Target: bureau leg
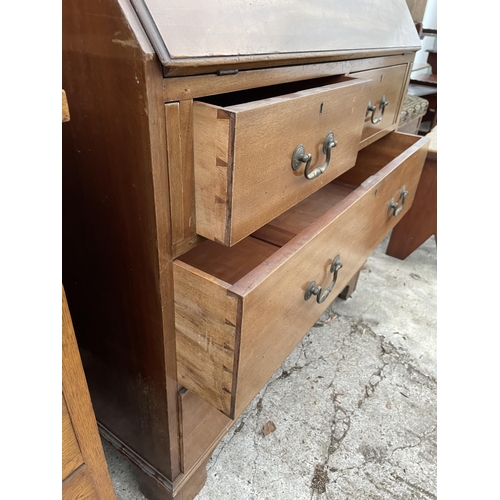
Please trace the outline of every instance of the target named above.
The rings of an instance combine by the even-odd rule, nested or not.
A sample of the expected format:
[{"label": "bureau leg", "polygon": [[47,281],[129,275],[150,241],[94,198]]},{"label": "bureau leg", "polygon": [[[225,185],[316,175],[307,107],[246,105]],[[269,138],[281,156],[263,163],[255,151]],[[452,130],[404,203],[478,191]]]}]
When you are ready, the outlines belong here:
[{"label": "bureau leg", "polygon": [[166,488],[164,485],[147,475],[142,473],[138,476],[140,489],[143,495],[149,500],[193,500],[203,487],[206,481],[207,477],[206,467],[210,456],[186,477],[182,476],[174,482],[172,490]]},{"label": "bureau leg", "polygon": [[355,290],[357,286],[358,280],[361,270],[361,268],[351,279],[345,287],[343,291],[339,294],[340,299],[346,300],[351,297],[352,294]]},{"label": "bureau leg", "polygon": [[437,162],[428,158],[425,163],[412,206],[408,212],[397,225],[393,229],[387,249],[386,254],[401,260],[405,259],[415,250],[429,238],[433,235],[437,238]]}]

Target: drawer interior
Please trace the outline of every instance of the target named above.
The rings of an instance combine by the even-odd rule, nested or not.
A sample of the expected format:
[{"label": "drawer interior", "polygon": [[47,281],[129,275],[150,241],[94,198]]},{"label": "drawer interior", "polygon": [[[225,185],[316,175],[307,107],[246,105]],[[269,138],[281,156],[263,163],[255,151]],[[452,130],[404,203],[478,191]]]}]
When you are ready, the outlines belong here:
[{"label": "drawer interior", "polygon": [[371,179],[383,168],[418,141],[421,137],[393,132],[359,152],[355,166],[345,173],[291,208],[255,232],[232,247],[227,247],[208,240],[183,255],[178,259],[231,285],[235,283],[270,257],[280,248],[345,199],[357,188]]},{"label": "drawer interior", "polygon": [[200,98],[195,100],[221,107],[228,107],[257,101],[285,95],[310,89],[316,89],[325,86],[353,80],[355,78],[342,75],[337,75],[300,81],[243,90]]}]

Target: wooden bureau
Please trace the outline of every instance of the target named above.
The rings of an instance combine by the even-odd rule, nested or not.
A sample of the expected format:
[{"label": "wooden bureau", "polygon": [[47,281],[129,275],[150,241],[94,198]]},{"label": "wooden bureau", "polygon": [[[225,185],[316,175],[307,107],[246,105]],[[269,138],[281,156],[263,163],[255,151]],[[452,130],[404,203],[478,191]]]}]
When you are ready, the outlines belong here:
[{"label": "wooden bureau", "polygon": [[395,132],[419,39],[404,0],[338,2],[334,10],[327,1],[250,4],[241,0],[214,3],[185,0],[67,0],[63,7],[63,83],[75,111],[63,135],[63,276],[101,434],[134,463],[145,495],[152,499],[193,499],[206,480],[205,466],[215,446],[333,299],[351,284],[365,260],[411,206],[426,154],[428,139]]}]

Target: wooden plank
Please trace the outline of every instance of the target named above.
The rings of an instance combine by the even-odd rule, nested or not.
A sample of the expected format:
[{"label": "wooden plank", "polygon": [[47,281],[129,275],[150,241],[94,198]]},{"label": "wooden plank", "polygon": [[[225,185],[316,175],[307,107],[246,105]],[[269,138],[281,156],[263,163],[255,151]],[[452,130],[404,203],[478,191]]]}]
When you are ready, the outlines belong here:
[{"label": "wooden plank", "polygon": [[193,105],[192,100],[165,104],[166,125],[168,130],[167,139],[167,151],[169,178],[171,229],[172,247],[184,247],[190,244],[184,240],[192,240],[195,235],[195,191],[193,157],[193,140],[192,111]]},{"label": "wooden plank", "polygon": [[62,122],[68,122],[70,119],[70,115],[68,103],[66,93],[63,89],[62,91]]},{"label": "wooden plank", "polygon": [[134,463],[148,475],[153,467],[155,478],[166,487],[180,474],[178,421],[170,219],[165,113],[161,71],[153,49],[129,1],[65,0],[63,12],[63,87],[70,97],[71,121],[63,126],[63,278],[82,351],[95,411],[100,423],[135,452]]},{"label": "wooden plank", "polygon": [[226,293],[229,285],[177,260],[174,264],[175,309],[177,371],[179,384],[194,392],[227,415],[231,415],[234,404],[237,363],[239,352],[239,343],[237,337],[237,330],[239,303],[237,298]]},{"label": "wooden plank", "polygon": [[168,130],[167,139],[167,156],[170,194],[171,234],[172,244],[176,244],[184,239],[184,208],[183,171],[181,141],[181,132],[179,114],[179,103],[170,103],[165,105],[166,126]]},{"label": "wooden plank", "polygon": [[415,144],[419,137],[414,135],[397,132],[392,132],[381,139],[360,151],[357,158],[355,167],[346,172],[337,179],[340,182],[350,185],[354,185],[358,186],[371,176],[375,175],[386,165]]},{"label": "wooden plank", "polygon": [[252,270],[261,264],[277,250],[277,247],[273,245],[252,237],[248,237],[232,247],[224,247],[208,240],[203,243],[195,249],[182,256],[181,260],[189,265],[221,280],[230,284],[234,284]]},{"label": "wooden plank", "polygon": [[395,55],[373,57],[369,58],[326,62],[320,63],[241,71],[235,74],[219,76],[215,74],[165,78],[163,82],[163,96],[165,101],[180,101],[254,88],[324,77],[347,74],[358,71],[390,66],[398,64],[411,62],[415,55],[408,53]]},{"label": "wooden plank", "polygon": [[[369,2],[362,0],[343,0],[336,3],[334,9],[328,0],[313,0],[305,11],[300,0],[290,0],[285,11],[282,4],[274,2],[249,3],[244,0],[224,0],[220,2],[200,4],[198,0],[173,0],[167,3],[161,0],[133,0],[146,31],[157,46],[156,52],[166,69],[180,73],[196,67],[200,74],[204,67],[239,67],[244,63],[276,61],[277,65],[286,58],[288,65],[309,58],[321,56],[326,59],[339,54],[344,58],[351,56],[363,57],[377,51],[391,51],[395,53],[408,49],[419,50],[420,42],[407,6],[404,0],[380,0]],[[300,37],[296,34],[300,25]]]},{"label": "wooden plank", "polygon": [[63,481],[83,463],[83,459],[73,428],[64,397],[62,395],[62,479]]},{"label": "wooden plank", "polygon": [[86,465],[82,465],[79,469],[62,483],[62,500],[100,500],[108,497],[100,496],[98,492],[95,489],[92,478]]},{"label": "wooden plank", "polygon": [[216,107],[196,102],[193,109],[194,119],[194,145],[196,220],[197,233],[203,236],[222,243],[226,243],[226,222],[229,218],[230,204],[230,183],[228,171],[229,160],[232,150],[232,143],[230,133],[230,122],[228,114]]},{"label": "wooden plank", "polygon": [[194,175],[193,120],[193,100],[187,100],[179,103],[181,139],[182,157],[182,174],[183,196],[183,213],[184,217],[183,224],[183,239],[191,237],[195,235],[196,224],[195,217],[195,200]]},{"label": "wooden plank", "polygon": [[193,392],[188,390],[179,395],[182,414],[182,427],[181,427],[183,439],[183,470],[188,471],[207,458],[211,453],[220,439],[234,422],[207,402],[200,398]]}]

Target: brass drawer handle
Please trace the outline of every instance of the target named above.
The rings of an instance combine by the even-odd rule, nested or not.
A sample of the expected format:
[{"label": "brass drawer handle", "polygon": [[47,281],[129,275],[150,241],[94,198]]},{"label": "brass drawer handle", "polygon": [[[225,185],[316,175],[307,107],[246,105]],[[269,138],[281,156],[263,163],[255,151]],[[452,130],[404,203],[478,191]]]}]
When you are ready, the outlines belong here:
[{"label": "brass drawer handle", "polygon": [[312,158],[312,154],[308,153],[306,155],[304,145],[300,144],[296,147],[292,156],[292,160],[291,165],[293,170],[295,171],[299,169],[301,163],[306,163],[304,174],[307,180],[311,180],[319,176],[325,171],[329,164],[331,156],[331,149],[337,145],[337,141],[334,139],[334,135],[332,131],[330,131],[325,138],[323,145],[323,152],[326,156],[325,163],[321,166],[309,171]]},{"label": "brass drawer handle", "polygon": [[381,99],[379,104],[379,108],[381,111],[380,115],[378,118],[374,119],[374,115],[376,110],[376,106],[372,104],[371,99],[368,103],[367,111],[365,116],[368,116],[369,113],[372,113],[371,117],[371,121],[374,125],[378,123],[382,120],[386,106],[390,103],[386,100],[386,98],[384,94]]},{"label": "brass drawer handle", "polygon": [[333,281],[322,295],[322,286],[316,286],[315,281],[311,281],[308,286],[305,292],[304,296],[304,300],[308,300],[312,295],[316,295],[316,302],[319,304],[323,303],[329,295],[333,289],[335,285],[337,280],[338,272],[344,265],[340,262],[340,255],[338,254],[334,259],[330,267],[330,273],[333,273]]},{"label": "brass drawer handle", "polygon": [[403,209],[405,200],[408,194],[409,194],[404,185],[401,191],[399,199],[401,200],[401,205],[392,198],[390,202],[389,201],[388,213],[393,212],[392,215],[396,217],[400,214]]}]

